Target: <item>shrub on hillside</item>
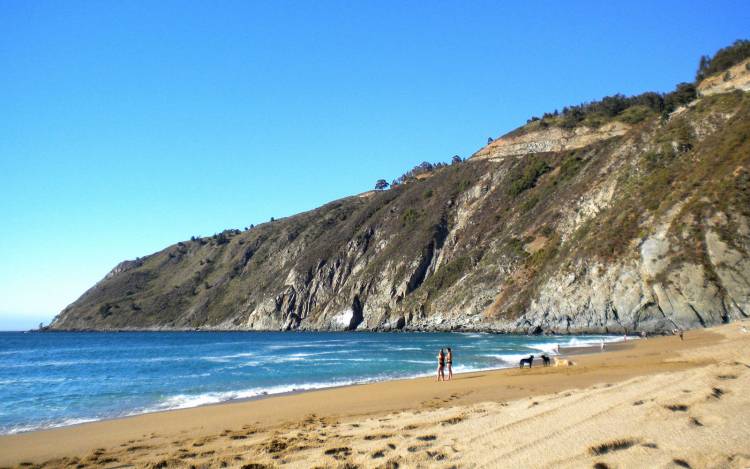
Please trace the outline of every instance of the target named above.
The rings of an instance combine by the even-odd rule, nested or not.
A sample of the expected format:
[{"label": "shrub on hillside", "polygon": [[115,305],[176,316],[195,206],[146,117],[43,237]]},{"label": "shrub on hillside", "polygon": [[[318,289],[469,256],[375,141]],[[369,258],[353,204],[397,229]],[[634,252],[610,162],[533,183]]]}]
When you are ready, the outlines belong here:
[{"label": "shrub on hillside", "polygon": [[711,75],[721,72],[737,64],[750,57],[750,41],[746,40],[737,40],[730,46],[720,49],[713,57],[705,56],[701,57],[696,75],[696,81],[700,81]]},{"label": "shrub on hillside", "polygon": [[552,168],[543,160],[536,159],[525,167],[520,174],[516,174],[511,184],[508,188],[509,195],[516,196],[528,189],[532,188],[540,177]]}]

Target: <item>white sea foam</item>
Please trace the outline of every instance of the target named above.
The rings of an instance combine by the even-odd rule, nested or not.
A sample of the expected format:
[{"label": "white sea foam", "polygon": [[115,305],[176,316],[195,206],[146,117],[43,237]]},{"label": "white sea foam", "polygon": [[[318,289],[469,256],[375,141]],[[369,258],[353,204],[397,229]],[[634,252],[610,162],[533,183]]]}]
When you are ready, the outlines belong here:
[{"label": "white sea foam", "polygon": [[494,358],[504,363],[511,364],[517,364],[521,358],[527,358],[531,353],[514,353],[510,354],[485,354],[481,356],[490,358]]},{"label": "white sea foam", "polygon": [[232,360],[230,359],[241,358],[246,358],[256,356],[256,353],[250,352],[239,353],[226,355],[208,356],[198,357],[201,359],[206,361],[215,362],[227,362]]},{"label": "white sea foam", "polygon": [[287,349],[308,348],[321,348],[319,347],[328,348],[341,347],[343,344],[335,343],[329,343],[321,342],[323,343],[315,342],[317,343],[295,344],[288,344],[268,345],[263,348],[270,350],[283,350]]},{"label": "white sea foam", "polygon": [[[594,337],[589,337],[583,338],[573,337],[568,339],[562,346],[575,347],[582,347],[595,345],[599,345],[603,341],[606,343],[610,343],[619,342],[623,341],[623,336],[598,336]],[[635,337],[628,336],[628,340],[635,340]]]},{"label": "white sea foam", "polygon": [[[600,345],[602,341],[605,343],[612,343],[624,341],[622,336],[600,336],[578,337],[571,337],[559,336],[557,342],[533,343],[525,345],[526,347],[549,354],[557,354],[558,343],[560,347],[583,347]],[[627,338],[633,340],[635,338],[629,337]]]},{"label": "white sea foam", "polygon": [[54,428],[74,425],[100,420],[96,418],[72,418],[59,421],[45,422],[32,425],[20,425],[7,428],[1,433],[8,434],[12,434],[28,432],[38,430]]},{"label": "white sea foam", "polygon": [[60,383],[68,381],[78,380],[80,378],[68,378],[64,377],[58,378],[32,377],[23,377],[21,378],[0,379],[0,385],[21,384],[35,384],[46,383],[44,384]]},{"label": "white sea foam", "polygon": [[136,412],[134,414],[157,411],[180,409],[241,399],[247,399],[262,396],[327,388],[333,387],[367,383],[377,381],[377,378],[357,380],[342,380],[326,382],[297,383],[254,388],[241,390],[218,392],[210,392],[198,394],[179,394],[167,398],[153,407]]},{"label": "white sea foam", "polygon": [[536,350],[549,354],[557,354],[557,349],[558,343],[539,343],[537,344],[528,344],[527,347]]}]

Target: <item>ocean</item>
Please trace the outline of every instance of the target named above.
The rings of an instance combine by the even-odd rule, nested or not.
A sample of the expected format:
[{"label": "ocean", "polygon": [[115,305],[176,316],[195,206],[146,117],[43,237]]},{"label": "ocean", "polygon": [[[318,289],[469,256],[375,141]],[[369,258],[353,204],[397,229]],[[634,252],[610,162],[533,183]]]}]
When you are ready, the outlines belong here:
[{"label": "ocean", "polygon": [[442,347],[453,347],[455,373],[517,366],[519,358],[544,351],[553,354],[557,343],[563,346],[595,344],[620,339],[612,336],[521,336],[478,333],[417,333],[249,332],[206,332],[40,333],[0,332],[0,434],[16,433],[104,419],[282,393],[429,375],[435,373],[437,352]]}]

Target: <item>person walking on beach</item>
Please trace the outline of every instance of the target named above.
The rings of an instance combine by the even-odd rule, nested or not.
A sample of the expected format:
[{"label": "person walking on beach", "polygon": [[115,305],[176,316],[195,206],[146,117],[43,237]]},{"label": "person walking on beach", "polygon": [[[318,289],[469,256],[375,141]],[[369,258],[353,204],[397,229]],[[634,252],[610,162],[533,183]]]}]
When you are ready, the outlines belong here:
[{"label": "person walking on beach", "polygon": [[437,376],[437,381],[445,380],[444,371],[445,355],[443,349],[440,349],[440,350],[437,356],[438,361]]},{"label": "person walking on beach", "polygon": [[448,374],[448,380],[452,380],[452,360],[453,356],[452,355],[452,351],[450,347],[447,348],[446,362]]}]

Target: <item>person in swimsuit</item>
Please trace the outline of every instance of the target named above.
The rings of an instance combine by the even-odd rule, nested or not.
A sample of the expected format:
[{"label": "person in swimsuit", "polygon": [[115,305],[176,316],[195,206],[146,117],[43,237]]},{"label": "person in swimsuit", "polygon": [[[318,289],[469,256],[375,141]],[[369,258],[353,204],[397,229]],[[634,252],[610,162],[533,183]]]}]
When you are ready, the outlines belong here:
[{"label": "person in swimsuit", "polygon": [[450,347],[447,348],[446,362],[448,373],[448,380],[452,380],[452,351]]},{"label": "person in swimsuit", "polygon": [[445,379],[444,374],[444,365],[445,357],[443,349],[440,349],[439,353],[437,356],[438,361],[437,376],[437,381],[440,381]]}]

